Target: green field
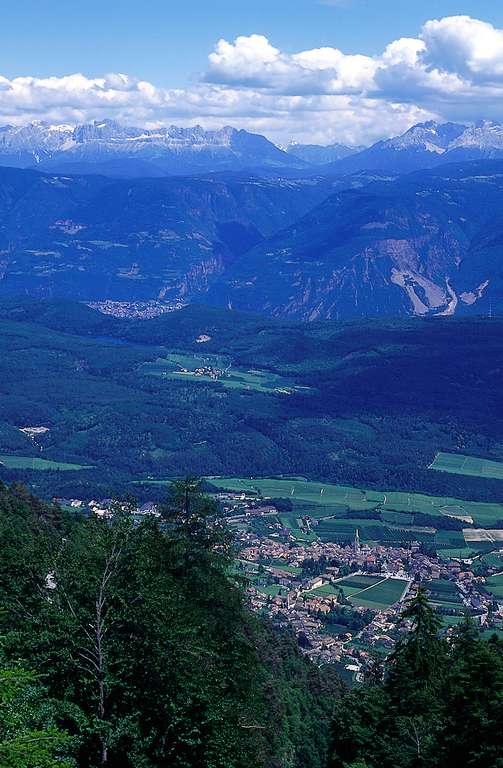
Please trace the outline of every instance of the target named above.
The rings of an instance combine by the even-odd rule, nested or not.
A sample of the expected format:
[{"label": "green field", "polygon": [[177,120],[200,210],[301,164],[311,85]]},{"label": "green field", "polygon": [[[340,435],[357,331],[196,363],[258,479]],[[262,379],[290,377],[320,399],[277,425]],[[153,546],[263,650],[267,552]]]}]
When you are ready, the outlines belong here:
[{"label": "green field", "polygon": [[495,461],[472,456],[439,452],[430,466],[430,469],[451,473],[470,476],[486,478],[503,480],[503,462]]},{"label": "green field", "polygon": [[336,595],[340,592],[331,584],[325,584],[310,591],[307,595],[328,596]]},{"label": "green field", "polygon": [[352,595],[349,598],[353,605],[379,610],[384,610],[400,600],[407,584],[406,581],[398,579],[387,579],[366,589]]},{"label": "green field", "polygon": [[[271,393],[291,394],[296,388],[291,381],[275,373],[264,370],[247,370],[236,367],[232,367],[230,359],[220,355],[202,355],[173,352],[153,362],[145,363],[142,368],[144,373],[170,380],[188,380],[206,383],[218,383],[228,388],[237,389],[253,390],[258,392]],[[210,368],[217,373],[213,375],[201,373],[201,369]]]},{"label": "green field", "polygon": [[383,578],[376,576],[350,576],[337,582],[335,586],[340,589],[353,605],[368,608],[375,610],[384,610],[400,600],[407,584],[407,582],[401,579]]},{"label": "green field", "polygon": [[498,599],[503,599],[503,574],[498,574],[487,578],[484,587],[484,589]]},{"label": "green field", "polygon": [[465,609],[460,591],[455,583],[445,579],[434,579],[424,582],[423,586],[428,590],[430,603],[442,612],[447,611],[455,611],[460,616],[464,615]]},{"label": "green field", "polygon": [[442,623],[445,627],[449,627],[456,626],[460,624],[464,621],[464,615],[448,615],[444,614],[440,617],[442,618]]},{"label": "green field", "polygon": [[[330,508],[343,506],[351,512],[379,510],[384,514],[394,513],[392,519],[399,524],[400,519],[397,515],[404,513],[403,528],[404,530],[415,512],[428,515],[454,517],[482,527],[494,525],[498,520],[503,519],[503,504],[461,500],[453,497],[428,496],[424,494],[393,491],[389,492],[361,489],[349,486],[324,483],[298,478],[294,479],[275,478],[244,478],[217,477],[208,479],[214,486],[228,490],[243,491],[267,498],[289,498],[294,505],[303,503],[313,505],[318,509],[317,514],[311,516],[320,518],[333,516]],[[379,524],[379,521],[366,520],[367,525]],[[459,541],[460,549],[465,546],[464,541]]]},{"label": "green field", "polygon": [[33,457],[10,455],[0,455],[0,469],[3,465],[6,469],[15,469],[37,471],[78,471],[93,468],[90,466],[60,462]]}]

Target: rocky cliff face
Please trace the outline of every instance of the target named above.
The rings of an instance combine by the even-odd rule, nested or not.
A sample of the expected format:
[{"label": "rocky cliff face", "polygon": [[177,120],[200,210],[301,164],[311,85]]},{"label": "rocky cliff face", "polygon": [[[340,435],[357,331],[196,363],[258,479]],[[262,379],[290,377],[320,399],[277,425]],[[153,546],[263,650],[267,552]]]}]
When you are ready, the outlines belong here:
[{"label": "rocky cliff face", "polygon": [[446,315],[464,313],[484,313],[503,306],[503,225],[500,220],[503,209],[503,163],[480,163],[421,173],[334,194],[317,208],[285,231],[263,242],[235,262],[225,276],[210,292],[208,299],[239,309],[307,320],[364,316],[423,315]]}]

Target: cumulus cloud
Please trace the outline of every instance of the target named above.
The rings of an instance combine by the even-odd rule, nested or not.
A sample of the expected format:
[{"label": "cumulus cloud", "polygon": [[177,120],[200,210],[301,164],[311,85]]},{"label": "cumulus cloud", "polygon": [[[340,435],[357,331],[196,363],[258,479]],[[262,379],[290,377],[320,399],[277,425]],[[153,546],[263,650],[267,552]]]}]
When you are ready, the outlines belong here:
[{"label": "cumulus cloud", "polygon": [[415,122],[432,118],[471,121],[481,118],[503,119],[503,30],[468,16],[454,16],[426,22],[416,37],[402,38],[390,42],[381,54],[373,56],[345,52],[337,46],[290,52],[280,50],[264,35],[239,36],[233,41],[219,40],[208,58],[207,70],[192,87],[181,89],[166,89],[125,74],[109,74],[99,78],[88,78],[82,74],[46,78],[20,77],[10,80],[0,76],[0,122],[22,123],[32,119],[73,122],[111,117],[132,124],[152,126],[174,122],[186,124],[199,122],[210,128],[228,123],[265,133],[275,140],[319,141],[370,142],[406,129]]}]

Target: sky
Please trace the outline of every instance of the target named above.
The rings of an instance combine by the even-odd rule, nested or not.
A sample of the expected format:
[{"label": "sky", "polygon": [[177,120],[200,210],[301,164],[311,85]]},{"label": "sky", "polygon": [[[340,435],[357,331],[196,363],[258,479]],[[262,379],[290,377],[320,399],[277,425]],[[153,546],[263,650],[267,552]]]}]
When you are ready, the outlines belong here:
[{"label": "sky", "polygon": [[259,132],[281,144],[293,140],[302,142],[364,144],[402,132],[415,123],[430,119],[470,122],[482,119],[503,120],[503,4],[495,0],[196,0],[184,3],[179,0],[18,0],[3,5],[0,32],[0,124],[23,124],[33,120],[72,123],[111,118],[130,124],[152,127],[163,124],[200,125],[213,129],[228,124]]}]

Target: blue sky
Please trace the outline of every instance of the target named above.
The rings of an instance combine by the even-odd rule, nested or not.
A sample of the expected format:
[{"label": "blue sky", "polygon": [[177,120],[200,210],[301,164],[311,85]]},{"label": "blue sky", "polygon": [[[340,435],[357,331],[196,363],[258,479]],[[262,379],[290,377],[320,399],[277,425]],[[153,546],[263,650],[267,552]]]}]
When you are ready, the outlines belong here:
[{"label": "blue sky", "polygon": [[210,128],[229,123],[267,134],[276,140],[369,142],[404,129],[420,119],[503,119],[503,4],[494,0],[337,0],[143,0],[18,0],[3,4],[0,45],[0,123],[21,123],[36,119],[71,122],[109,117],[145,125],[175,122],[186,125],[198,122]]},{"label": "blue sky", "polygon": [[89,76],[98,76],[108,72],[126,72],[151,81],[161,86],[176,87],[190,83],[206,65],[207,56],[219,38],[233,39],[239,35],[257,33],[267,36],[274,45],[288,52],[324,46],[335,46],[347,53],[378,54],[391,40],[404,36],[413,36],[426,20],[445,16],[467,14],[503,27],[503,3],[494,0],[334,0],[225,0],[85,0],[17,0],[3,4],[0,43],[0,72],[9,77],[24,75],[48,76],[82,72]]}]

